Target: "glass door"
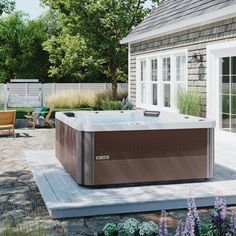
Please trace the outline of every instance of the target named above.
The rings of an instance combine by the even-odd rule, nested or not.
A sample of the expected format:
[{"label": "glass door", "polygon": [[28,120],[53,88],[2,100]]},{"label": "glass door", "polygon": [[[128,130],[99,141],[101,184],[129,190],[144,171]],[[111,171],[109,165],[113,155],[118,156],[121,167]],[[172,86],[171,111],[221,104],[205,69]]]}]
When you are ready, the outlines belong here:
[{"label": "glass door", "polygon": [[220,61],[221,65],[220,76],[220,115],[219,113],[220,121],[220,129],[227,132],[236,133],[236,57],[223,57]]}]

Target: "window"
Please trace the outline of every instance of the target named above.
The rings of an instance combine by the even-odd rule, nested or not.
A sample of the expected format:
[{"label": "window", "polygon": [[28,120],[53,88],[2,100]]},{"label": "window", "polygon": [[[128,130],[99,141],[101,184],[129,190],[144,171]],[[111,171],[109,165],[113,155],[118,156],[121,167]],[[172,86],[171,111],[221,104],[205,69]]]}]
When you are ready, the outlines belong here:
[{"label": "window", "polygon": [[137,106],[145,108],[154,106],[162,108],[172,109],[176,109],[176,103],[178,91],[187,89],[187,60],[186,51],[174,54],[156,55],[144,58],[137,59],[137,78],[140,78],[137,82]]}]

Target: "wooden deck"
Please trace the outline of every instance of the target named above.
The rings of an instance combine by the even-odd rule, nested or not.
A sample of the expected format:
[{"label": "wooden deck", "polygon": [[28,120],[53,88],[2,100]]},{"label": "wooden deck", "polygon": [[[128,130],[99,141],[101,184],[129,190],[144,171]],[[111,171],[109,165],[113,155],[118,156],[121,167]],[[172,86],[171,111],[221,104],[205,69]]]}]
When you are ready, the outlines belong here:
[{"label": "wooden deck", "polygon": [[53,150],[27,151],[25,153],[29,166],[33,174],[47,208],[52,218],[63,218],[122,213],[139,212],[152,211],[166,209],[173,209],[186,208],[186,199],[190,196],[194,197],[198,206],[213,206],[215,195],[220,194],[226,197],[228,204],[236,204],[236,142],[229,141],[226,139],[216,138],[216,146],[215,151],[216,155],[216,159],[214,179],[204,182],[181,184],[158,185],[99,189],[93,189],[82,187],[75,183],[56,158]]}]

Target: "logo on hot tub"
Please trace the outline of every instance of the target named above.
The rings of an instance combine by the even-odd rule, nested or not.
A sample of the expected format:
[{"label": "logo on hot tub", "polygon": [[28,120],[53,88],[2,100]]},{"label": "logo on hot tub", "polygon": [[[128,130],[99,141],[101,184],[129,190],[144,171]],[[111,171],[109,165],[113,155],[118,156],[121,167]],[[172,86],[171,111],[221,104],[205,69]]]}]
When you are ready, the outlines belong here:
[{"label": "logo on hot tub", "polygon": [[101,156],[96,156],[96,160],[109,160],[110,159],[109,155],[105,155]]}]

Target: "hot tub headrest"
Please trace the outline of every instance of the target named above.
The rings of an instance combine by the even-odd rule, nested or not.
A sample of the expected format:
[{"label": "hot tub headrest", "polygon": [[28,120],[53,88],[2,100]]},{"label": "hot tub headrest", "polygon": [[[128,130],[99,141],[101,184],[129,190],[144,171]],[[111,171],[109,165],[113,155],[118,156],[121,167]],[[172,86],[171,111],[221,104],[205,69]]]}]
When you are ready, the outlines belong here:
[{"label": "hot tub headrest", "polygon": [[64,114],[69,117],[75,117],[75,114],[72,112],[65,112]]},{"label": "hot tub headrest", "polygon": [[160,111],[144,111],[144,116],[149,117],[159,117],[160,113]]}]

